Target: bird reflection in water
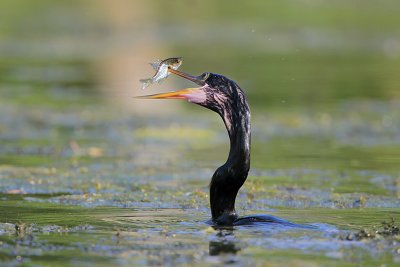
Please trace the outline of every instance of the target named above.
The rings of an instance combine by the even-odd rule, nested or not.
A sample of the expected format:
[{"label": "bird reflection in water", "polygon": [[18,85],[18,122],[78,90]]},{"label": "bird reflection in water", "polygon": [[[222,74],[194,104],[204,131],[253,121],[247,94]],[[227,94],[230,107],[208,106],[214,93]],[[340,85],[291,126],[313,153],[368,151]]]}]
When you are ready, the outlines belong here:
[{"label": "bird reflection in water", "polygon": [[240,242],[235,238],[234,234],[233,229],[229,230],[219,230],[217,234],[216,235],[216,239],[209,242],[209,255],[212,256],[217,256],[223,254],[235,254],[241,250]]}]

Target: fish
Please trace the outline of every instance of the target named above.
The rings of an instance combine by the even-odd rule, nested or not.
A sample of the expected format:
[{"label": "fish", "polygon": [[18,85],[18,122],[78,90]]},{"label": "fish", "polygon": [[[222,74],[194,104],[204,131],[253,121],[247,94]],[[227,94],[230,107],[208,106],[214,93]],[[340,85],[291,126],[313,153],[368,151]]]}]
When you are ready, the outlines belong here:
[{"label": "fish", "polygon": [[169,58],[162,60],[158,60],[154,62],[150,63],[150,64],[156,72],[152,78],[144,79],[139,80],[142,84],[142,89],[144,89],[156,82],[159,83],[169,76],[170,74],[167,69],[172,69],[177,70],[180,66],[182,63],[182,57],[171,57],[173,58]]}]

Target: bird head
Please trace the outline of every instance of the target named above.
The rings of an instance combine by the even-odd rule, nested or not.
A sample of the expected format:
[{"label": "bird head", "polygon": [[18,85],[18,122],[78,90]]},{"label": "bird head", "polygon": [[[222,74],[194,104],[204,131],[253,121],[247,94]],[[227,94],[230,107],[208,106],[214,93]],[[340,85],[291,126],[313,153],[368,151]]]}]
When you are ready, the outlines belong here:
[{"label": "bird head", "polygon": [[188,88],[176,91],[145,96],[141,96],[138,98],[155,99],[179,99],[186,100],[189,102],[194,103],[212,110],[222,115],[223,115],[230,105],[235,102],[234,100],[238,98],[244,100],[244,94],[236,83],[224,76],[207,72],[204,73],[198,76],[193,76],[173,69],[169,69],[169,72],[176,75],[191,81],[200,86],[196,88]]}]

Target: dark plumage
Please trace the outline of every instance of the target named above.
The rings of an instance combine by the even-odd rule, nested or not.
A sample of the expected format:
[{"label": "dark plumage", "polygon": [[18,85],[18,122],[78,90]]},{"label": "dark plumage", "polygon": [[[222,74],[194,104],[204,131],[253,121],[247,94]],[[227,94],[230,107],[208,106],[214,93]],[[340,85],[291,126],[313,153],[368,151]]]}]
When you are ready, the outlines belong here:
[{"label": "dark plumage", "polygon": [[215,171],[210,184],[210,202],[212,218],[212,222],[217,225],[240,225],[256,223],[270,223],[288,226],[299,227],[309,227],[311,226],[298,225],[276,217],[268,215],[264,215],[248,216],[239,218],[235,209],[235,200],[239,190],[246,181],[250,167],[250,150],[251,140],[250,117],[250,110],[244,93],[237,83],[221,75],[210,73],[204,73],[199,76],[192,76],[179,71],[170,69],[170,72],[194,82],[202,87],[196,88],[189,88],[174,92],[145,96],[140,98],[163,99],[184,99],[209,109],[219,114],[223,120],[229,135],[230,141],[230,149],[227,161]]},{"label": "dark plumage", "polygon": [[205,102],[199,104],[216,112],[220,115],[224,122],[230,138],[230,149],[228,158],[225,164],[217,169],[212,178],[210,185],[210,203],[213,221],[219,224],[232,224],[238,217],[235,210],[235,200],[239,190],[246,180],[250,167],[250,144],[251,140],[250,121],[250,110],[243,92],[239,86],[233,81],[223,76],[210,73],[206,81],[210,88],[206,92],[207,97]]}]

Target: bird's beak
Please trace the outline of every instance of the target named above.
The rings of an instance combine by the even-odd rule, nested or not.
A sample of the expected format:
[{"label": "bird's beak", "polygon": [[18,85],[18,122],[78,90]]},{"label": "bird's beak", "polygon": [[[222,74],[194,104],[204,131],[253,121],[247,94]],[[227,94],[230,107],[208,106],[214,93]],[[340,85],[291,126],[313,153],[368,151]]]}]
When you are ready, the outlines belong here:
[{"label": "bird's beak", "polygon": [[170,92],[143,96],[136,97],[142,99],[185,99],[190,102],[197,103],[203,103],[206,99],[206,94],[204,90],[206,84],[204,80],[199,76],[193,76],[173,69],[169,69],[169,72],[184,78],[193,82],[201,86],[202,87],[196,88],[188,88],[177,91]]},{"label": "bird's beak", "polygon": [[191,95],[193,95],[202,91],[200,88],[187,88],[182,90],[164,93],[149,95],[142,96],[138,96],[137,98],[146,99],[187,99],[189,100]]},{"label": "bird's beak", "polygon": [[189,74],[172,69],[169,69],[169,72],[191,81],[201,86],[203,86],[205,85],[205,81],[199,76],[193,76]]}]

